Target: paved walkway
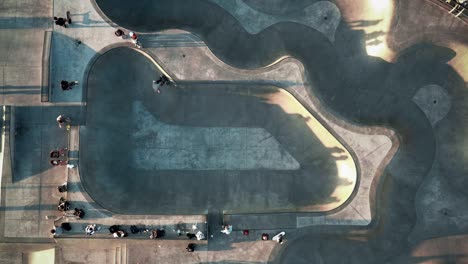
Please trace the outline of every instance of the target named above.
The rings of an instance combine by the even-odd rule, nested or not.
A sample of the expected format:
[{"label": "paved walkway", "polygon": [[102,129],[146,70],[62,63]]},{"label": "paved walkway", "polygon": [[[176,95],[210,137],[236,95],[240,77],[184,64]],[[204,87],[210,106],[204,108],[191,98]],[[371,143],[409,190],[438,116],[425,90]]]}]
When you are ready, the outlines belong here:
[{"label": "paved walkway", "polygon": [[[280,222],[268,221],[271,215],[242,217],[226,214],[223,221],[237,221],[234,234],[226,237],[217,231],[222,220],[222,211],[211,212],[208,228],[214,236],[194,254],[184,253],[186,241],[108,240],[60,238],[56,244],[0,245],[0,259],[10,263],[20,263],[34,251],[56,248],[57,264],[84,260],[88,263],[125,263],[129,261],[151,262],[156,259],[163,263],[275,262],[282,263],[339,262],[345,260],[351,263],[374,262],[406,263],[417,261],[462,262],[467,254],[459,244],[464,238],[455,235],[468,231],[466,181],[465,150],[463,146],[466,105],[466,24],[429,1],[389,2],[384,5],[375,5],[374,1],[352,1],[326,2],[326,8],[317,9],[308,1],[298,1],[297,5],[288,5],[279,0],[267,7],[256,1],[244,0],[230,4],[214,1],[194,1],[189,5],[182,1],[160,1],[157,8],[165,9],[156,16],[151,6],[132,1],[119,2],[99,0],[98,5],[106,15],[122,27],[152,32],[171,27],[189,30],[198,38],[182,30],[140,34],[146,53],[152,55],[177,82],[192,81],[218,80],[246,84],[278,86],[288,90],[311,112],[339,136],[359,165],[360,187],[349,204],[342,210],[318,217],[307,215],[284,216]],[[27,0],[5,8],[0,31],[11,37],[2,42],[2,102],[16,106],[13,120],[3,146],[2,207],[0,227],[3,231],[2,242],[52,242],[48,233],[51,223],[45,216],[56,215],[55,207],[59,194],[50,190],[68,178],[75,191],[68,193],[71,202],[86,208],[91,218],[77,222],[78,226],[91,220],[102,225],[108,225],[117,221],[169,227],[183,220],[186,224],[203,221],[203,217],[152,217],[135,216],[130,219],[111,214],[97,204],[81,189],[78,177],[82,169],[78,159],[78,169],[49,168],[46,159],[49,150],[70,142],[75,158],[80,158],[78,128],[87,126],[85,81],[88,63],[110,45],[129,45],[128,41],[114,37],[112,28],[96,13],[91,2],[59,1],[37,5],[31,9]],[[42,53],[47,45],[43,39],[45,29],[53,29],[48,103],[40,103],[44,82]],[[286,241],[282,246],[257,240],[262,232],[274,234],[279,227],[288,227]],[[59,113],[66,113],[72,116],[75,123],[70,135],[55,127],[54,118]],[[50,16],[63,16],[68,9],[75,23],[67,29],[51,27]],[[59,81],[64,78],[79,80],[82,85],[67,93],[60,92]],[[297,157],[284,155],[278,164],[294,167]],[[152,15],[137,21],[125,5],[130,5],[142,17],[145,12]],[[270,140],[269,150],[280,154],[284,150]],[[255,20],[243,19],[241,10],[262,19]],[[314,19],[306,21],[301,18],[302,10],[307,14],[314,14]],[[254,228],[249,236],[242,236],[242,227]],[[258,222],[269,225],[270,230],[262,230]],[[162,163],[167,169],[178,164]],[[217,166],[215,161],[202,166]],[[277,164],[259,163],[274,168]],[[365,228],[352,226],[370,224]]]}]

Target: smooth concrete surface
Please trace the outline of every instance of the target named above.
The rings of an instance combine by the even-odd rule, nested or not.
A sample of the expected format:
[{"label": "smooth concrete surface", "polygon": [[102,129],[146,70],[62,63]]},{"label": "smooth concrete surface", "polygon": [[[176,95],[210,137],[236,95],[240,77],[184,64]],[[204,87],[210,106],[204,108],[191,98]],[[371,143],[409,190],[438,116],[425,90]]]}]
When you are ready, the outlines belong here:
[{"label": "smooth concrete surface", "polygon": [[[301,211],[328,211],[336,208],[345,202],[354,190],[357,179],[356,167],[352,157],[343,145],[291,95],[283,90],[271,86],[227,85],[206,84],[200,85],[187,83],[182,87],[172,87],[159,94],[154,92],[150,85],[159,74],[149,60],[137,52],[127,48],[118,48],[109,51],[99,57],[92,66],[88,79],[87,122],[81,129],[81,175],[85,188],[98,203],[114,212],[167,214],[176,213],[201,213],[211,208],[236,212]],[[170,124],[170,137],[165,136],[156,121]],[[239,134],[242,130],[226,130],[245,126],[244,134]],[[123,59],[137,64],[118,64]],[[291,166],[282,161],[293,158]],[[129,76],[124,81],[113,76]],[[199,130],[199,126],[212,128],[208,130]],[[263,132],[254,128],[264,128],[268,133]],[[278,142],[283,147],[276,151]],[[108,185],[108,190],[102,188],[102,184]]]},{"label": "smooth concrete surface", "polygon": [[[43,1],[39,3],[24,0],[2,2],[0,26],[3,35],[1,57],[5,67],[0,73],[4,104],[29,106],[28,111],[18,111],[19,137],[7,141],[4,152],[0,218],[1,236],[0,255],[2,263],[22,263],[24,255],[56,247],[56,263],[148,263],[407,263],[464,263],[468,254],[466,244],[467,192],[465,136],[467,64],[467,19],[457,19],[444,8],[445,1],[429,0],[400,1],[344,0],[328,2],[337,7],[341,15],[333,43],[323,32],[292,20],[319,1],[248,0],[241,3],[249,6],[258,16],[278,21],[253,36],[245,29],[259,27],[241,10],[228,8],[206,1],[97,1],[100,10],[95,10],[92,1]],[[50,117],[72,106],[86,107],[84,86],[80,85],[70,93],[62,93],[57,85],[52,88],[52,103],[40,103],[41,58],[44,30],[54,30],[53,48],[51,80],[65,78],[85,80],[90,60],[115,45],[129,45],[128,41],[112,35],[116,26],[139,31],[145,51],[156,59],[180,83],[196,79],[204,83],[221,80],[233,87],[237,85],[276,86],[286,89],[308,110],[315,113],[353,152],[363,177],[351,202],[336,212],[318,218],[296,217],[298,228],[294,228],[294,217],[286,217],[277,224],[289,223],[283,245],[258,240],[263,231],[272,235],[282,229],[250,230],[250,236],[244,236],[239,228],[228,236],[218,233],[224,214],[216,209],[207,212],[208,228],[213,236],[193,254],[185,252],[187,241],[114,240],[95,238],[58,239],[54,242],[47,233],[52,224],[44,215],[54,214],[58,193],[51,192],[60,181],[67,178],[73,182],[75,192],[70,193],[70,200],[87,208],[95,218],[86,220],[116,222],[120,218],[96,204],[80,185],[79,126],[85,125],[87,120],[80,110],[70,112],[76,122],[69,134],[77,169],[48,170],[41,160],[62,136]],[[51,15],[63,16],[66,10],[71,12],[76,25],[65,29],[51,25]],[[274,223],[273,218],[255,222],[256,229]],[[170,28],[185,29],[180,36],[159,30]],[[215,67],[203,56],[211,53]],[[198,53],[194,50],[204,47],[211,52]],[[237,223],[254,226],[245,218]],[[183,63],[194,67],[171,67]],[[352,225],[363,220],[364,226]],[[199,36],[193,39],[186,31]],[[165,217],[159,216],[154,221],[162,221]],[[206,71],[200,75],[194,68]],[[28,162],[20,162],[23,155]],[[124,221],[136,220],[130,216]]]},{"label": "smooth concrete surface", "polygon": [[334,41],[334,36],[336,29],[339,24],[341,16],[339,9],[332,3],[328,1],[321,1],[314,3],[300,11],[283,16],[279,15],[273,16],[254,9],[244,2],[240,0],[232,1],[211,0],[211,2],[216,3],[233,15],[249,34],[257,34],[274,24],[282,22],[293,22],[300,23],[315,29],[327,36],[330,41]]}]

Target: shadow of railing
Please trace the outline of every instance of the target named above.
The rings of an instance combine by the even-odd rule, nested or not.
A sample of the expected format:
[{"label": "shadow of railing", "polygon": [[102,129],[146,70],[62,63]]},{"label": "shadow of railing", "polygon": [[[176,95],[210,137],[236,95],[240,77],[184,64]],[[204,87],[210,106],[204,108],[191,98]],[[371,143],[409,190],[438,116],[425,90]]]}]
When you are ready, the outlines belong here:
[{"label": "shadow of railing", "polygon": [[139,35],[139,39],[142,44],[144,48],[149,48],[170,47],[201,47],[207,45],[203,41],[192,34],[186,33],[181,33],[179,34],[143,34]]}]

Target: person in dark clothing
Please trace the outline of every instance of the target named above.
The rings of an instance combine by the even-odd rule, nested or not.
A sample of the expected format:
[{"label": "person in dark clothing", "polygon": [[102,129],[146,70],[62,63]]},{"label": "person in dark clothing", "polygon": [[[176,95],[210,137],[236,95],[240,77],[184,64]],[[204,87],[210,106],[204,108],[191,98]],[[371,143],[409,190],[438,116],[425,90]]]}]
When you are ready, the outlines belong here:
[{"label": "person in dark clothing", "polygon": [[63,185],[57,187],[57,188],[60,193],[67,192],[68,188],[67,190],[67,183],[66,183],[62,184]]},{"label": "person in dark clothing", "polygon": [[65,211],[69,210],[70,205],[67,200],[62,197],[61,197],[59,202],[58,209],[60,211]]},{"label": "person in dark clothing", "polygon": [[63,91],[67,90],[71,90],[73,87],[73,86],[78,84],[78,81],[72,81],[70,82],[63,80],[61,82],[61,87]]},{"label": "person in dark clothing", "polygon": [[66,231],[70,231],[72,228],[70,224],[71,223],[64,222],[66,223],[62,223],[61,225],[62,229]]},{"label": "person in dark clothing", "polygon": [[115,233],[121,229],[119,225],[113,225],[109,227],[110,234],[111,232],[112,234]]},{"label": "person in dark clothing", "polygon": [[195,244],[191,243],[186,247],[186,250],[189,252],[193,252],[195,248]]},{"label": "person in dark clothing", "polygon": [[187,233],[186,236],[190,239],[192,239],[196,237],[196,235],[191,233]]},{"label": "person in dark clothing", "polygon": [[79,217],[77,218],[82,219],[84,217],[85,213],[83,209],[81,209],[75,208],[74,211],[74,216]]},{"label": "person in dark clothing", "polygon": [[63,28],[67,28],[66,22],[67,24],[67,19],[65,19],[61,17],[54,17],[55,24],[61,26],[65,27]]},{"label": "person in dark clothing", "polygon": [[125,35],[125,32],[123,30],[119,29],[118,28],[115,32],[115,35],[118,37],[122,37],[122,39]]}]

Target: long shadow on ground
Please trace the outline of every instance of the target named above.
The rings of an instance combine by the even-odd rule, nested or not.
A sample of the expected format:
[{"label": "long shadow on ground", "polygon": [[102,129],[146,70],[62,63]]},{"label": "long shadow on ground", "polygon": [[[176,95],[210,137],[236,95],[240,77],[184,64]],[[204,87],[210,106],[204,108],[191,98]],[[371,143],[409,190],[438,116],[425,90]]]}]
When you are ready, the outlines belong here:
[{"label": "long shadow on ground", "polygon": [[[271,103],[267,97],[281,92],[276,87],[245,85],[200,85],[186,88],[172,87],[157,95],[150,86],[156,74],[155,66],[141,54],[129,48],[116,48],[100,56],[91,68],[88,83],[87,122],[81,133],[81,174],[84,185],[92,197],[103,206],[115,212],[131,214],[183,214],[202,213],[211,208],[247,212],[279,210],[295,211],[305,207],[345,201],[348,197],[337,197],[332,194],[339,185],[349,185],[353,190],[355,182],[341,179],[336,164],[337,159],[352,159],[344,149],[325,147],[306,124],[307,120],[302,115],[288,114],[278,105]],[[168,124],[189,127],[263,127],[301,164],[299,169],[272,170],[265,168],[241,170],[219,169],[166,170],[157,168],[149,169],[140,167],[138,159],[143,159],[151,163],[147,147],[151,137],[144,141],[133,140],[139,126],[134,121],[140,119],[139,104],[156,119]],[[123,58],[132,63],[118,64]],[[214,154],[207,153],[207,159],[212,159]],[[194,144],[206,144],[203,142],[194,142]],[[185,140],[177,137],[173,140]],[[240,155],[237,160],[243,162]]]},{"label": "long shadow on ground", "polygon": [[[381,224],[375,230],[376,234],[370,242],[363,243],[345,239],[335,242],[347,254],[334,254],[340,251],[334,246],[332,252],[320,247],[320,253],[329,252],[335,262],[380,263],[387,261],[397,254],[407,250],[409,242],[405,239],[414,225],[416,218],[414,205],[415,193],[435,160],[436,142],[433,129],[423,112],[411,101],[418,88],[432,83],[448,88],[452,96],[464,95],[457,102],[457,110],[452,110],[442,124],[450,121],[450,126],[437,128],[441,138],[448,136],[448,143],[440,155],[456,155],[452,161],[445,159],[443,166],[454,186],[466,193],[466,177],[459,177],[467,172],[464,160],[458,159],[465,156],[462,144],[456,144],[464,135],[465,128],[455,129],[464,120],[466,85],[459,76],[447,63],[455,54],[452,50],[428,44],[417,44],[402,52],[395,63],[388,63],[378,58],[367,56],[363,32],[351,30],[343,21],[336,31],[335,43],[331,43],[315,30],[294,23],[278,23],[255,35],[249,35],[233,17],[219,7],[205,1],[191,1],[189,5],[183,1],[160,1],[122,2],[118,8],[109,0],[96,1],[106,15],[119,25],[142,31],[155,31],[168,28],[179,28],[193,32],[201,37],[218,58],[227,63],[240,68],[253,68],[267,65],[283,55],[295,56],[305,65],[311,89],[310,93],[319,98],[330,111],[349,120],[369,125],[381,125],[394,128],[400,136],[400,149],[385,171],[387,182],[381,186],[387,201],[381,205]],[[310,263],[312,256],[302,258],[279,258],[282,263]],[[353,249],[363,244],[362,255],[370,256],[369,261],[364,257],[353,259]],[[165,11],[159,16],[150,15],[159,8]],[[131,6],[136,11],[131,14],[125,11]],[[305,248],[299,255],[309,249]]]}]

